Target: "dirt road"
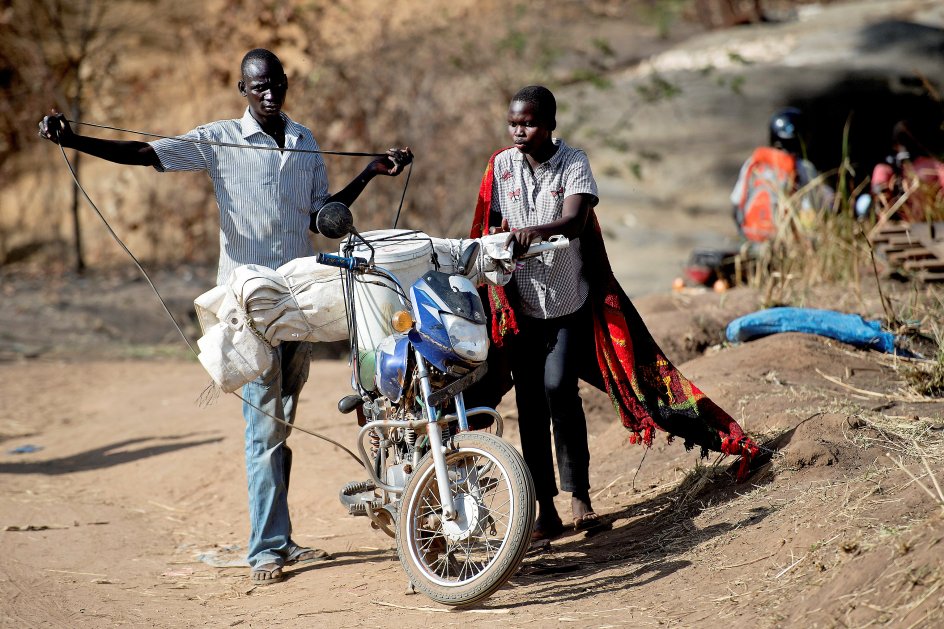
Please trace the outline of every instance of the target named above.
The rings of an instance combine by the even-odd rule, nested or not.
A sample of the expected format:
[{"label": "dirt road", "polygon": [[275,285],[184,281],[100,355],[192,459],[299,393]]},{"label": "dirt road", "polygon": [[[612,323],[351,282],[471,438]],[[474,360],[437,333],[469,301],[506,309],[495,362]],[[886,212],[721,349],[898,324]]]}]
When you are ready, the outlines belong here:
[{"label": "dirt road", "polygon": [[[777,455],[740,485],[725,471],[731,460],[700,468],[698,455],[659,437],[651,450],[631,445],[604,397],[588,389],[594,504],[612,528],[593,537],[570,533],[527,557],[519,575],[480,607],[456,613],[407,592],[392,540],[344,512],[336,497],[341,485],[364,476],[351,459],[334,447],[296,431],[291,440],[296,455],[290,499],[297,541],[330,550],[334,561],[289,571],[284,584],[252,589],[243,560],[247,523],[239,400],[225,395],[206,407],[197,403],[209,381],[197,361],[184,359],[98,359],[91,348],[83,356],[15,358],[0,363],[0,556],[0,627],[318,626],[322,627],[464,625],[613,627],[618,626],[861,626],[871,621],[929,628],[942,619],[941,507],[884,454],[903,456],[903,465],[932,487],[920,455],[937,471],[944,453],[944,404],[906,397],[891,357],[855,350],[815,336],[780,335],[740,346],[712,350],[684,364],[683,370],[758,438],[776,438]],[[686,346],[717,334],[719,325],[750,300],[738,291],[722,297],[713,294],[661,296],[640,301],[640,310],[671,356],[695,355]],[[322,360],[313,364],[314,377],[302,395],[300,425],[352,444],[354,428],[334,407],[347,390],[348,372],[344,361]],[[511,443],[519,444],[512,398],[502,403]],[[921,454],[911,444],[912,437],[921,438]]]}]

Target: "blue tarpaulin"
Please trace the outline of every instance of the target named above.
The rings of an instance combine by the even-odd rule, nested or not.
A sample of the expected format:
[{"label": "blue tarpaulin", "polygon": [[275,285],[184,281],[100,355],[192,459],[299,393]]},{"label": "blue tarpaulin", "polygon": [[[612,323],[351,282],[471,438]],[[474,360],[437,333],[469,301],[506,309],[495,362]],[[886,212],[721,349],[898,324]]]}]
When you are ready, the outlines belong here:
[{"label": "blue tarpaulin", "polygon": [[745,342],[773,334],[787,332],[799,332],[823,336],[859,347],[895,354],[895,335],[883,330],[879,321],[866,321],[859,315],[816,309],[788,307],[779,307],[763,310],[740,317],[729,323],[726,330],[727,339],[732,342]]}]

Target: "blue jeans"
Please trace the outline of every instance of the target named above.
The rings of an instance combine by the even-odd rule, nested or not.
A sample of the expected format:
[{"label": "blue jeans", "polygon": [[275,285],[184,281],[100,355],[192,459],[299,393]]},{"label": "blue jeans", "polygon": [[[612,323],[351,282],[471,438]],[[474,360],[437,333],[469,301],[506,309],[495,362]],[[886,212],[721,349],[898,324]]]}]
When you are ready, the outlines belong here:
[{"label": "blue jeans", "polygon": [[295,546],[291,539],[292,529],[287,500],[292,454],[286,442],[292,428],[273,420],[259,410],[293,423],[299,395],[308,377],[311,358],[311,344],[289,342],[275,347],[272,367],[242,389],[243,413],[246,422],[245,441],[245,454],[248,486],[250,529],[247,558],[251,568],[272,562],[282,565]]}]

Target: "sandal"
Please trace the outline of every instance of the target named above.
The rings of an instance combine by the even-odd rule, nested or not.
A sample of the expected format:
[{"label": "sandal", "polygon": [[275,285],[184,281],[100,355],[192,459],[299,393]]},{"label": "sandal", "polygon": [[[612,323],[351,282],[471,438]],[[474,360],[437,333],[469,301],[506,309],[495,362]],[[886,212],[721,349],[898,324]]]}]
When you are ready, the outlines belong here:
[{"label": "sandal", "polygon": [[603,526],[603,522],[594,511],[589,511],[582,516],[574,518],[574,527],[575,531],[589,531]]},{"label": "sandal", "polygon": [[286,565],[306,564],[318,561],[325,561],[333,559],[331,555],[322,549],[318,549],[296,546],[288,555],[285,561]]},{"label": "sandal", "polygon": [[253,568],[250,573],[250,579],[254,586],[267,586],[282,581],[283,577],[282,567],[276,563],[270,562]]}]

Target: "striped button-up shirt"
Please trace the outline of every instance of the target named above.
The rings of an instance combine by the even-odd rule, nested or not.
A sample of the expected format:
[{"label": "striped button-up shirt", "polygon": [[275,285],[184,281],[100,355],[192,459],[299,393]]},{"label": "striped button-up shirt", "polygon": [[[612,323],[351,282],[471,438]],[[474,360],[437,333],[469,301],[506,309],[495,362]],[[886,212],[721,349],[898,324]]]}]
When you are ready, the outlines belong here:
[{"label": "striped button-up shirt", "polygon": [[[585,193],[595,197],[592,205],[596,205],[598,193],[586,154],[581,150],[569,147],[561,139],[553,139],[558,148],[552,157],[533,171],[524,153],[513,147],[495,156],[491,213],[500,213],[512,229],[542,225],[561,218],[565,197]],[[554,318],[573,313],[583,305],[589,292],[589,286],[584,276],[579,239],[574,239],[568,248],[545,253],[525,261],[514,273],[513,279],[520,297],[520,306],[524,314],[536,318]]]},{"label": "striped button-up shirt", "polygon": [[[161,139],[150,143],[158,157],[161,171],[206,171],[212,179],[220,214],[220,255],[217,282],[223,284],[235,267],[246,264],[256,264],[274,269],[295,258],[314,255],[309,235],[310,215],[321,207],[329,196],[326,167],[320,154],[247,149],[196,143],[191,141],[235,143],[251,146],[277,147],[275,140],[264,132],[247,108],[241,120],[222,120],[200,126],[176,139]],[[319,148],[310,130],[283,115],[285,122],[285,148],[315,150]]]}]

